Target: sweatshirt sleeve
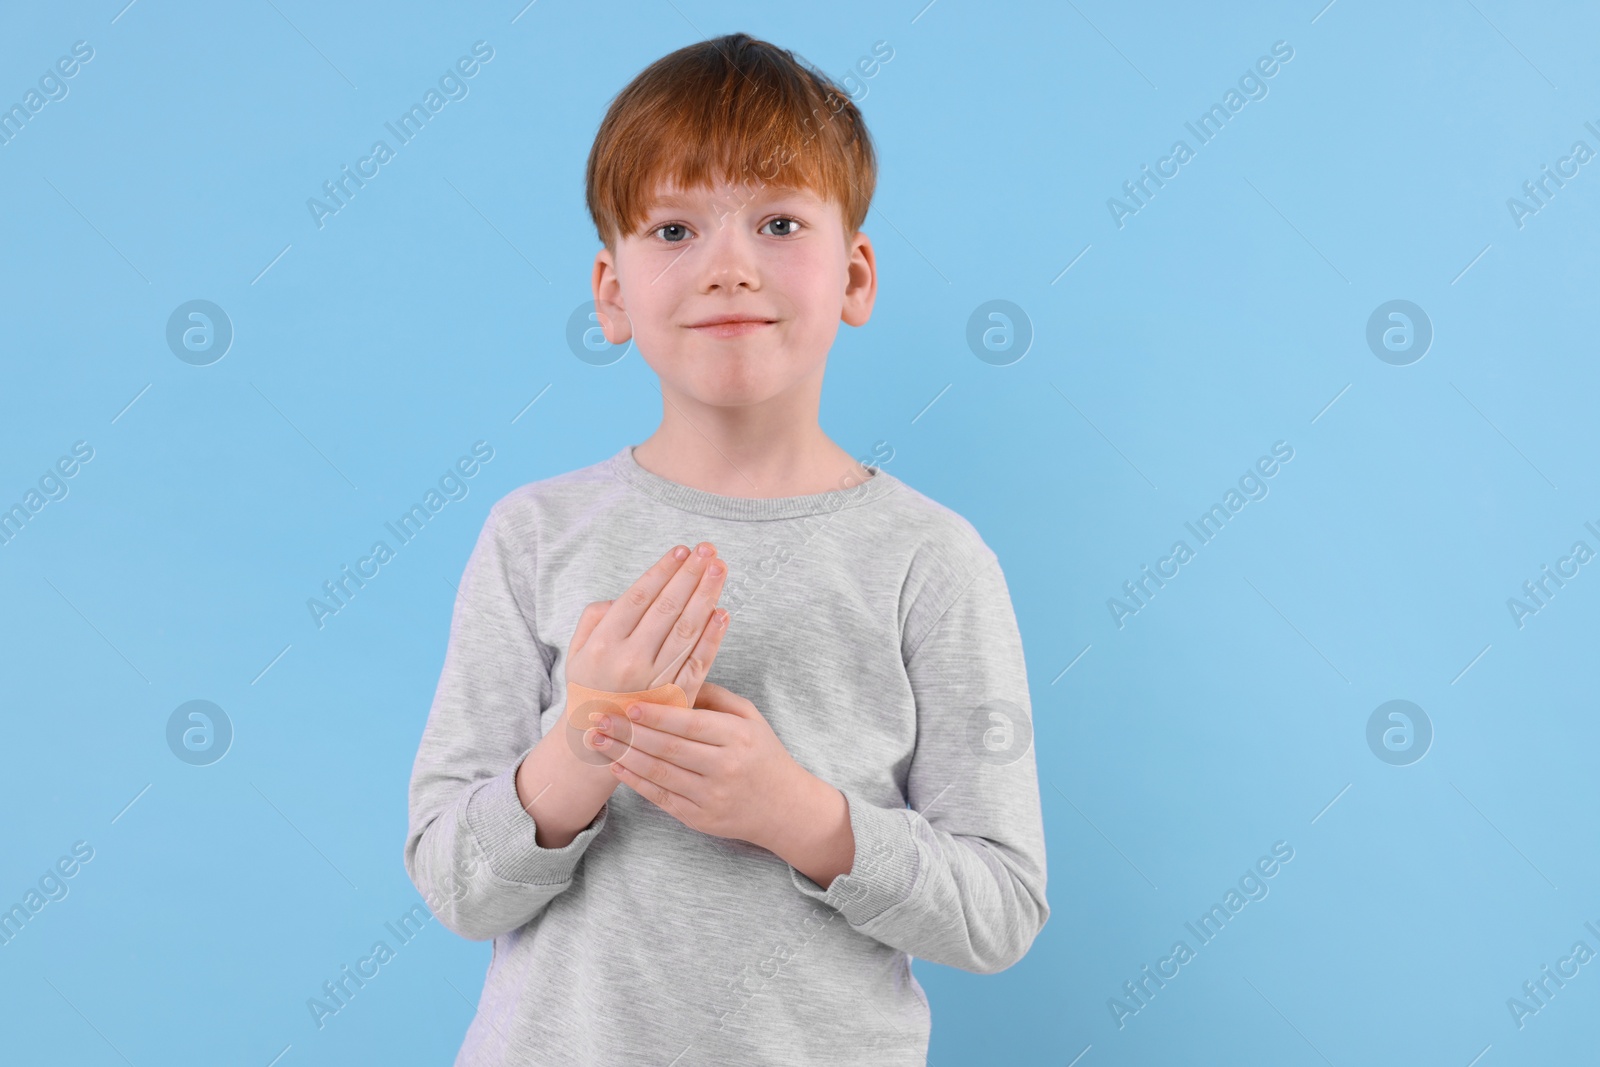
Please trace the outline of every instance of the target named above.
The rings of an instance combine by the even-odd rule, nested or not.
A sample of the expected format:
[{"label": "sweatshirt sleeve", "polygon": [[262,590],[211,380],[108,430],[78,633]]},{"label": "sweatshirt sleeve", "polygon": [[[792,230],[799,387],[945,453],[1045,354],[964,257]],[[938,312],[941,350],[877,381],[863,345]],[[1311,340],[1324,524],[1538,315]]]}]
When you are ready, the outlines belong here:
[{"label": "sweatshirt sleeve", "polygon": [[540,737],[540,713],[555,700],[546,649],[532,631],[531,535],[517,536],[503,499],[491,509],[459,585],[443,669],[413,767],[409,793],[409,828],[404,854],[406,871],[432,911],[447,928],[468,939],[487,940],[524,925],[538,916],[552,898],[569,886],[579,860],[606,822],[609,804],[565,847],[549,850],[536,844],[535,821],[520,803],[513,780],[518,766]]},{"label": "sweatshirt sleeve", "polygon": [[826,890],[791,866],[791,879],[801,892],[838,910],[854,929],[918,958],[979,973],[996,973],[1021,960],[1048,918],[1045,849],[1023,649],[1008,589],[997,558],[990,551],[977,573],[907,653],[906,666],[916,705],[917,741],[908,774],[908,808],[894,809],[874,805],[844,789],[856,848],[852,870],[835,878]]}]

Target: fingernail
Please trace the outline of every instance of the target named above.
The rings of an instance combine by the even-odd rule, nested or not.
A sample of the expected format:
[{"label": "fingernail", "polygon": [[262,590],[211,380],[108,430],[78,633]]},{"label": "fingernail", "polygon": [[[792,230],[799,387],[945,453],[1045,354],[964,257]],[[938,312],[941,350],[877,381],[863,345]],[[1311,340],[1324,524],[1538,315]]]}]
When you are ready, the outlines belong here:
[{"label": "fingernail", "polygon": [[607,745],[610,740],[603,734],[597,734],[594,737],[593,744],[597,747],[603,747]]},{"label": "fingernail", "polygon": [[720,577],[725,571],[725,565],[719,561],[710,564],[708,568],[709,574],[714,577]]},{"label": "fingernail", "polygon": [[714,552],[714,548],[708,543],[701,543],[697,549],[698,554],[703,557],[710,557]]},{"label": "fingernail", "polygon": [[687,558],[689,554],[689,549],[683,546],[679,546],[673,550],[673,557],[680,561]]},{"label": "fingernail", "polygon": [[634,720],[638,720],[642,713],[641,707],[637,704],[633,704],[627,709],[627,713],[630,719]]},{"label": "fingernail", "polygon": [[608,731],[611,727],[611,721],[609,716],[600,716],[596,722],[596,725],[599,729]]}]

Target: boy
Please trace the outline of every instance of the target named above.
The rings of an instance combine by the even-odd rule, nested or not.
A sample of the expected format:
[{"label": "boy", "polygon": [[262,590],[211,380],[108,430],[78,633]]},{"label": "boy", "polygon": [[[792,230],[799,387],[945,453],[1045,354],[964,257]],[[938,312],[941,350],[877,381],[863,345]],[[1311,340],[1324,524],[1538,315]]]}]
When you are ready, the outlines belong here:
[{"label": "boy", "polygon": [[481,999],[457,1065],[924,1065],[932,1019],[909,956],[986,974],[1005,969],[1023,956],[1047,918],[1045,856],[1022,644],[999,560],[967,521],[880,469],[854,461],[817,424],[824,365],[839,323],[866,324],[877,288],[872,244],[860,231],[875,183],[875,155],[860,113],[825,77],[775,46],[737,34],[688,46],[650,65],[610,104],[588,160],[588,204],[602,241],[591,283],[608,341],[634,341],[660,380],[664,417],[650,438],[592,466],[522,486],[494,504],[463,577],[443,671],[413,771],[405,862],[410,876],[446,928],[495,946]]}]

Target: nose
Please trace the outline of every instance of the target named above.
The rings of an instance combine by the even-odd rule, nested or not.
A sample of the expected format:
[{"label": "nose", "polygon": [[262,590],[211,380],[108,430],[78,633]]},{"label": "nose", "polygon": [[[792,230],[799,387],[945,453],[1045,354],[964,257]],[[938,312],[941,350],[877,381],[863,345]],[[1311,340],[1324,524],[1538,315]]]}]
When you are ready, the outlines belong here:
[{"label": "nose", "polygon": [[700,286],[702,292],[709,293],[720,291],[731,293],[743,289],[749,291],[759,290],[761,284],[754,244],[755,235],[743,231],[745,212],[736,212],[724,218],[705,240],[700,265]]}]

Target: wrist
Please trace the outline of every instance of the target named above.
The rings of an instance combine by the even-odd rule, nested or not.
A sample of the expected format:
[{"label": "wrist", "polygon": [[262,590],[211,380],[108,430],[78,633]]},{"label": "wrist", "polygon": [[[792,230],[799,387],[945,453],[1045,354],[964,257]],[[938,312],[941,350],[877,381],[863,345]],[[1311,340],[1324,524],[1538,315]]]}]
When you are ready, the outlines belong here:
[{"label": "wrist", "polygon": [[848,803],[838,789],[795,763],[784,787],[778,790],[774,807],[776,823],[763,835],[766,841],[758,843],[795,866],[797,859],[810,867],[812,857],[824,852],[834,851],[841,833],[849,834]]},{"label": "wrist", "polygon": [[551,733],[545,735],[523,758],[514,775],[515,792],[522,808],[535,823],[538,831],[537,842],[543,848],[561,848],[591,822],[607,801],[618,783],[606,765],[596,766],[586,764],[573,749],[566,724],[560,722]]},{"label": "wrist", "polygon": [[547,762],[558,777],[558,788],[576,789],[585,796],[598,795],[602,798],[609,795],[619,783],[615,774],[610,771],[611,758],[585,743],[584,732],[571,726],[564,716],[555,723],[539,744],[550,749]]}]

